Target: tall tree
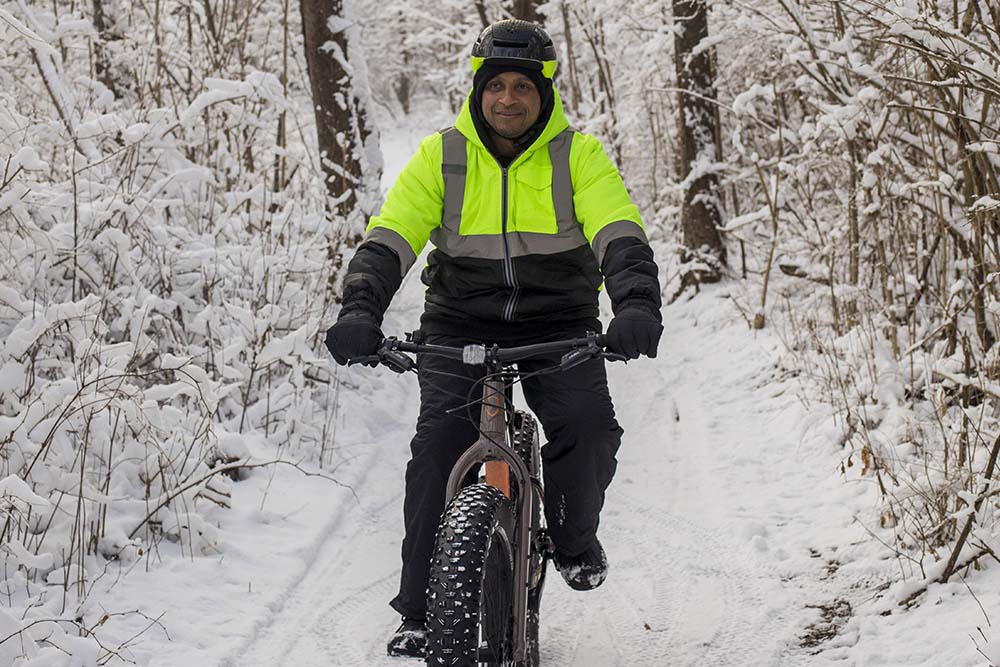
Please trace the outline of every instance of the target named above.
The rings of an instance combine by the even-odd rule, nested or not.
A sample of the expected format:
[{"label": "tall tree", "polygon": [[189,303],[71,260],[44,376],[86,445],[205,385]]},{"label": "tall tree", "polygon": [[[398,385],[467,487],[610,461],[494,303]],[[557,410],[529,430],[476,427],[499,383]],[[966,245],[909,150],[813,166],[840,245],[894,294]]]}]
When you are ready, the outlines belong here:
[{"label": "tall tree", "polygon": [[[715,77],[711,49],[698,47],[708,38],[708,0],[673,0],[673,12],[675,24],[675,66],[679,89],[679,130],[682,140],[682,159],[680,175],[685,185],[682,212],[683,242],[688,249],[696,254],[706,253],[720,265],[725,265],[726,255],[720,232],[722,215],[718,176],[712,165],[718,161]],[[718,276],[701,275],[702,282]]]},{"label": "tall tree", "polygon": [[109,60],[105,48],[106,43],[110,37],[104,13],[103,0],[92,0],[92,8],[93,14],[92,21],[97,36],[93,43],[94,55],[93,62],[96,78],[102,83],[117,97],[119,93],[110,69]]},{"label": "tall tree", "polygon": [[490,23],[484,2],[483,0],[475,0],[475,7],[479,16],[483,29],[485,29]]},{"label": "tall tree", "polygon": [[514,18],[539,23],[540,19],[537,12],[537,0],[514,0],[512,14]]},{"label": "tall tree", "polygon": [[376,207],[378,186],[382,166],[377,135],[370,112],[371,98],[366,69],[356,22],[349,14],[348,0],[300,0],[305,52],[314,106],[320,155],[328,197],[328,212],[349,222],[348,245],[360,238],[364,222]]},{"label": "tall tree", "polygon": [[574,113],[579,109],[582,95],[578,79],[576,64],[576,59],[573,46],[573,39],[569,11],[569,6],[566,0],[561,0],[559,8],[562,20],[563,34],[563,38],[566,48],[566,60],[564,69],[568,74],[570,94],[571,94],[569,107]]}]

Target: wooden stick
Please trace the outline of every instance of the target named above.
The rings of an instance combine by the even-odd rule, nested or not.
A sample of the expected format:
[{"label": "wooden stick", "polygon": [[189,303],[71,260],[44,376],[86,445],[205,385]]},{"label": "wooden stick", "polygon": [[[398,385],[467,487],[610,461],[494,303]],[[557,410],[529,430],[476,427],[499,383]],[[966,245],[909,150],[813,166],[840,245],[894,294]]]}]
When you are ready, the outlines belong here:
[{"label": "wooden stick", "polygon": [[[938,581],[940,583],[946,583],[958,568],[956,566],[960,554],[971,532],[973,522],[983,502],[988,494],[985,492],[980,494],[974,504],[974,511],[970,514],[958,539],[944,571]],[[999,434],[993,445],[985,473],[986,486],[988,486],[994,472],[1000,450],[1000,436]]]}]

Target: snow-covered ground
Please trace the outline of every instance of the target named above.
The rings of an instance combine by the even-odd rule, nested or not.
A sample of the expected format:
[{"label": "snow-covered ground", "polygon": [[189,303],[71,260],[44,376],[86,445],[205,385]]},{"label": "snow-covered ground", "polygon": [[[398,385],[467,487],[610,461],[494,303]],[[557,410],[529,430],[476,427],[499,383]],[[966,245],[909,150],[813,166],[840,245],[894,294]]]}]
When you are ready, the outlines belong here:
[{"label": "snow-covered ground", "polygon": [[[844,482],[833,425],[797,400],[797,378],[777,363],[783,350],[772,331],[751,332],[728,298],[737,285],[720,285],[664,309],[665,330],[658,359],[610,365],[612,390],[625,434],[617,476],[608,494],[600,533],[612,565],[607,583],[595,592],[574,593],[552,572],[543,603],[541,649],[544,664],[551,667],[774,666],[788,665],[981,666],[989,664],[972,639],[993,638],[986,618],[1000,607],[996,572],[976,573],[966,584],[933,585],[920,606],[907,612],[893,605],[897,589],[876,590],[898,571],[890,552],[869,535],[865,523],[878,504],[877,490],[869,482]],[[339,484],[286,467],[258,470],[234,487],[231,509],[208,516],[222,526],[219,553],[184,559],[170,553],[155,554],[96,582],[89,603],[112,613],[140,610],[144,615],[111,616],[108,629],[122,639],[141,632],[127,654],[141,666],[386,666],[418,663],[384,657],[384,643],[399,621],[387,604],[398,582],[403,473],[417,405],[416,378],[378,369],[341,369],[336,448],[326,470]],[[387,315],[385,331],[398,334],[416,327],[423,289],[413,270]],[[396,171],[420,133],[393,136],[388,168]],[[261,459],[273,455],[263,444],[248,443]]]}]

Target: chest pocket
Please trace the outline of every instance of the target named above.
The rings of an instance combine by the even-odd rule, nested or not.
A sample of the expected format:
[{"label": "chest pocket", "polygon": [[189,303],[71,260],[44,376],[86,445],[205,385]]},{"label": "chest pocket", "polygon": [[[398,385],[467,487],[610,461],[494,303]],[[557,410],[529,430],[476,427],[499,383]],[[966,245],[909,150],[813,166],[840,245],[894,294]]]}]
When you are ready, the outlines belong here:
[{"label": "chest pocket", "polygon": [[[567,128],[548,143],[548,161],[541,155],[535,155],[509,172],[507,230],[512,231],[557,235],[564,237],[584,237],[575,215],[569,157],[574,131]],[[468,226],[476,233],[482,233],[481,227],[490,228],[495,224],[497,229],[488,233],[498,233],[502,207],[498,191],[496,199],[480,193],[474,198],[480,210],[465,212],[479,217],[484,215],[483,207],[495,210],[483,224],[463,220],[463,208],[469,167],[466,138],[453,127],[442,131],[442,175],[444,183],[444,198],[442,216],[442,231],[457,235]]]},{"label": "chest pocket", "polygon": [[552,170],[550,166],[538,164],[530,161],[516,167],[513,172],[512,185],[510,196],[510,215],[507,228],[513,231],[549,234],[555,234],[559,231],[556,216],[552,193]]}]

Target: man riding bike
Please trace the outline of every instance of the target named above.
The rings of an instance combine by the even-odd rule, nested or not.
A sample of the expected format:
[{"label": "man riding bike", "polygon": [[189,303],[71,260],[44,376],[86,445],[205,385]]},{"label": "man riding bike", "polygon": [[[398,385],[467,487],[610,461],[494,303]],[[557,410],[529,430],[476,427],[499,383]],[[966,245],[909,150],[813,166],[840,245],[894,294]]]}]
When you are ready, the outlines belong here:
[{"label": "man riding bike", "polygon": [[[472,50],[473,88],[453,127],[426,137],[391,189],[379,214],[371,219],[364,241],[348,265],[340,314],[325,341],[336,362],[374,354],[383,336],[380,327],[385,309],[429,239],[434,245],[421,276],[427,287],[419,334],[425,343],[457,346],[478,343],[512,346],[583,336],[589,331],[601,331],[597,293],[604,282],[615,314],[607,330],[607,349],[630,358],[655,357],[662,329],[657,268],[639,215],[617,171],[596,138],[570,129],[552,80],[557,64],[553,42],[541,27],[518,19],[491,24],[480,34]],[[576,590],[594,589],[605,580],[608,564],[596,532],[606,489],[614,475],[622,430],[615,418],[602,359],[593,359],[564,373],[530,375],[558,360],[521,362],[525,400],[542,424],[547,442],[543,448],[546,523],[555,551],[553,561],[567,583]],[[404,619],[388,644],[388,654],[423,657],[428,570],[437,524],[444,507],[447,478],[456,460],[477,438],[478,416],[463,408],[483,370],[454,360],[428,356],[418,358],[421,406],[405,479],[403,562],[399,594],[389,603]]]}]

